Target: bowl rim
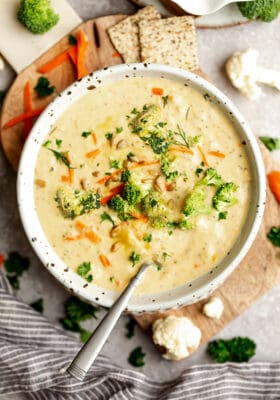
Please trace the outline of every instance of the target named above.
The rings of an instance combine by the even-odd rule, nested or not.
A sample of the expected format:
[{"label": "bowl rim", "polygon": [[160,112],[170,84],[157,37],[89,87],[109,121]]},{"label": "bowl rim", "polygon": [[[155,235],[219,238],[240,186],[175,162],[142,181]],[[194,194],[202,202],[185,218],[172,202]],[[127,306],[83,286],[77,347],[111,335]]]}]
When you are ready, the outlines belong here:
[{"label": "bowl rim", "polygon": [[[84,279],[69,268],[58,256],[48,242],[47,238],[43,231],[36,211],[33,190],[34,175],[38,152],[45,137],[59,116],[74,102],[85,94],[89,89],[130,77],[160,77],[184,83],[193,87],[199,91],[208,93],[213,101],[228,114],[238,129],[240,136],[246,139],[246,151],[251,164],[254,195],[252,190],[253,210],[251,205],[249,212],[251,216],[250,223],[243,227],[241,233],[247,232],[244,239],[238,238],[233,248],[237,246],[238,252],[235,256],[230,251],[223,261],[207,273],[186,284],[174,289],[157,293],[133,296],[126,310],[135,313],[162,311],[179,307],[196,302],[210,295],[232,272],[239,264],[250,248],[260,227],[264,210],[266,194],[265,172],[261,153],[256,139],[247,123],[232,101],[213,85],[196,74],[169,66],[157,64],[138,63],[136,64],[122,64],[106,68],[92,73],[73,83],[57,96],[46,108],[35,123],[23,148],[19,165],[17,183],[17,197],[20,216],[27,238],[42,263],[61,284],[83,300],[106,307],[110,307],[120,294],[117,292],[102,288],[94,284],[87,285]],[[228,265],[223,265],[226,259]]]}]

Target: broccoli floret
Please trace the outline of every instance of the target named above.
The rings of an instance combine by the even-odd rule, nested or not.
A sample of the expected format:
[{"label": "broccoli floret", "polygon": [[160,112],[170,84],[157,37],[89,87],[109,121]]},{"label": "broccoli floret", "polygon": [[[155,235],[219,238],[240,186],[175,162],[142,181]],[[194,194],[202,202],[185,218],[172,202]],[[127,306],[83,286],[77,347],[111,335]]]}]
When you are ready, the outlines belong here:
[{"label": "broccoli floret", "polygon": [[238,189],[237,185],[231,182],[227,182],[222,184],[217,191],[214,197],[213,198],[213,205],[215,209],[219,211],[223,211],[226,206],[231,206],[237,203],[237,199],[233,196],[233,193]]},{"label": "broccoli floret", "polygon": [[142,109],[142,111],[138,111],[136,110],[132,113],[136,116],[130,121],[129,126],[134,134],[145,135],[150,129],[154,129],[154,125],[155,125],[158,119],[158,115],[160,111],[160,108],[155,104],[145,104]]},{"label": "broccoli floret", "polygon": [[175,181],[178,176],[178,171],[171,171],[171,169],[172,161],[166,155],[162,155],[161,158],[161,162],[160,166],[161,170],[165,176],[166,180],[171,182]]},{"label": "broccoli floret", "polygon": [[227,340],[219,339],[209,343],[207,350],[208,354],[218,363],[231,362],[245,362],[249,361],[251,357],[255,355],[256,346],[255,342],[250,339],[246,337],[237,337]]},{"label": "broccoli floret", "polygon": [[193,229],[193,224],[187,219],[181,219],[183,220],[179,221],[178,226],[180,229],[185,230],[189,230]]},{"label": "broccoli floret", "polygon": [[276,18],[277,18],[278,14],[280,10],[280,0],[254,0],[256,1],[251,1],[240,3],[238,5],[239,9],[243,16],[251,20],[258,18],[265,22],[269,22]]},{"label": "broccoli floret", "polygon": [[205,174],[204,178],[200,180],[197,184],[198,185],[206,185],[215,186],[219,187],[223,182],[221,177],[216,170],[217,169],[212,168],[208,168],[205,172]]},{"label": "broccoli floret", "polygon": [[141,206],[143,211],[147,216],[150,220],[151,223],[154,228],[159,229],[167,227],[169,220],[172,216],[171,211],[166,204],[164,200],[157,191],[151,191],[142,199]]},{"label": "broccoli floret", "polygon": [[191,216],[196,216],[202,214],[207,214],[211,213],[212,209],[212,207],[206,205],[205,203],[206,199],[206,195],[205,191],[201,188],[199,187],[195,187],[187,197],[185,201],[185,204],[183,210],[184,215],[188,217]]},{"label": "broccoli floret", "polygon": [[119,219],[123,221],[125,221],[131,218],[130,212],[136,211],[135,210],[133,206],[129,206],[128,202],[123,199],[120,195],[116,195],[109,201],[108,206],[116,212]]},{"label": "broccoli floret", "polygon": [[131,171],[129,170],[124,170],[121,175],[121,182],[125,183],[126,182],[130,179],[131,175]]},{"label": "broccoli floret", "polygon": [[126,182],[123,192],[123,197],[127,202],[130,206],[135,206],[140,203],[140,202],[144,195],[143,194],[142,190],[139,186],[132,182]]},{"label": "broccoli floret", "polygon": [[59,15],[56,14],[51,7],[50,0],[21,0],[17,13],[17,19],[30,31],[35,34],[41,34],[46,32],[56,25],[59,20]]},{"label": "broccoli floret", "polygon": [[142,137],[142,140],[150,145],[152,149],[155,154],[161,154],[166,153],[169,147],[170,143],[162,134],[161,132],[157,131],[150,131],[148,136]]},{"label": "broccoli floret", "polygon": [[97,209],[100,208],[100,195],[91,191],[83,192],[77,191],[73,191],[69,186],[64,186],[58,188],[56,192],[55,200],[64,217],[73,219],[79,216],[89,212],[93,209]]}]

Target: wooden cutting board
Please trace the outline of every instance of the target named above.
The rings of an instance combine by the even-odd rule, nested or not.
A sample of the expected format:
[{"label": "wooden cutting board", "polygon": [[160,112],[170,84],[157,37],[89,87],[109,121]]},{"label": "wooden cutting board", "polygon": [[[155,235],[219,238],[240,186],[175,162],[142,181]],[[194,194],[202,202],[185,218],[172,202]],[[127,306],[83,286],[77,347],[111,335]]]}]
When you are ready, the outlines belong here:
[{"label": "wooden cutting board", "polygon": [[[172,314],[189,316],[202,330],[202,343],[206,342],[227,324],[241,313],[274,286],[280,283],[280,248],[276,248],[267,240],[266,235],[272,225],[279,225],[280,217],[280,208],[269,189],[264,219],[258,236],[246,258],[230,277],[216,293],[224,301],[225,309],[222,319],[218,321],[206,318],[201,312],[202,302],[162,314],[145,314],[134,316],[140,326],[149,332],[152,322],[162,316]],[[87,71],[93,71],[108,66],[121,63],[122,59],[116,55],[115,51],[106,32],[108,28],[126,16],[120,15],[99,18],[84,23],[77,29],[81,29],[86,33],[90,43],[86,60]],[[34,63],[27,68],[16,78],[7,95],[4,103],[1,118],[1,126],[10,119],[23,112],[23,89],[26,82],[30,81],[33,88],[41,74],[36,73],[37,67],[43,64],[69,47],[68,37],[65,37]],[[13,167],[17,169],[19,159],[23,144],[21,137],[22,123],[10,129],[1,129],[2,146],[6,155]],[[56,88],[58,93],[64,89],[76,79],[75,70],[70,61],[66,61],[54,70],[45,75]],[[267,172],[280,168],[273,159],[270,153],[261,145]],[[51,96],[46,99],[38,99],[34,91],[32,100],[34,108],[45,106],[52,100]]]}]

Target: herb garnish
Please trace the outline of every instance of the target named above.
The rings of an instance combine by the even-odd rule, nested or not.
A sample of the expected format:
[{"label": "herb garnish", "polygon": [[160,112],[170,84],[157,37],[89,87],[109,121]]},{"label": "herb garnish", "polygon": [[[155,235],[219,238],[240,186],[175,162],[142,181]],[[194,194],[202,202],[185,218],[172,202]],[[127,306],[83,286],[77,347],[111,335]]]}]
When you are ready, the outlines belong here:
[{"label": "herb garnish", "polygon": [[140,138],[144,141],[150,145],[152,149],[155,154],[161,154],[167,151],[168,148],[170,144],[165,138],[161,136],[156,132],[150,132],[150,136],[142,137]]},{"label": "herb garnish", "polygon": [[51,140],[46,140],[48,141],[44,142],[43,147],[47,147],[52,143]]},{"label": "herb garnish", "polygon": [[38,96],[39,97],[41,98],[46,97],[50,95],[54,92],[55,88],[54,86],[50,86],[50,82],[49,82],[48,78],[42,76],[38,78],[37,84],[34,88]]},{"label": "herb garnish", "polygon": [[65,303],[65,309],[66,317],[61,319],[60,318],[60,322],[66,330],[70,330],[71,331],[80,333],[80,338],[82,342],[88,341],[86,340],[91,336],[91,332],[87,331],[81,327],[80,322],[88,319],[93,318],[97,319],[96,314],[99,310],[99,308],[93,306],[83,302],[77,298],[71,296]]},{"label": "herb garnish", "polygon": [[197,176],[201,176],[199,175],[204,171],[203,168],[197,168],[195,172]]},{"label": "herb garnish", "polygon": [[272,151],[280,149],[280,139],[278,138],[274,138],[266,136],[261,136],[260,139],[269,151]]},{"label": "herb garnish", "polygon": [[129,356],[128,361],[131,365],[137,367],[141,367],[145,365],[144,361],[145,353],[144,354],[141,347],[137,347],[132,351],[131,352]]},{"label": "herb garnish", "polygon": [[140,255],[135,253],[134,251],[130,254],[129,259],[132,263],[133,268],[140,259]]},{"label": "herb garnish", "polygon": [[169,97],[167,94],[166,96],[162,96],[163,103],[163,107],[164,107],[168,104],[169,98]]},{"label": "herb garnish", "polygon": [[101,220],[102,222],[106,220],[112,223],[112,226],[115,227],[116,225],[114,221],[110,215],[106,212],[103,212],[100,217],[101,217]]},{"label": "herb garnish", "polygon": [[77,39],[71,34],[69,34],[68,37],[68,41],[70,45],[76,45],[77,43]]},{"label": "herb garnish", "polygon": [[19,289],[20,287],[19,280],[18,278],[22,275],[24,271],[28,270],[28,269],[30,265],[29,259],[25,257],[23,257],[17,252],[11,252],[8,254],[8,258],[4,260],[4,266],[7,273],[7,277],[10,283],[13,287],[15,289]]},{"label": "herb garnish", "polygon": [[108,141],[112,140],[113,136],[113,133],[107,132],[106,134],[105,132],[105,137]]},{"label": "herb garnish", "polygon": [[128,181],[131,176],[131,171],[129,170],[124,170],[121,175],[121,182],[125,183],[126,182]]},{"label": "herb garnish", "polygon": [[85,138],[86,138],[91,135],[91,131],[85,131],[83,132],[82,132],[81,136]]},{"label": "herb garnish", "polygon": [[91,263],[89,262],[83,262],[83,263],[79,265],[77,271],[78,275],[79,275],[85,279],[89,282],[90,282],[94,279],[93,278],[92,274],[89,274],[90,270],[91,272]]},{"label": "herb garnish", "polygon": [[136,155],[132,152],[129,152],[127,155],[127,160],[132,161],[131,158],[135,156]]},{"label": "herb garnish", "polygon": [[59,152],[55,150],[48,147],[47,146],[48,150],[50,150],[55,155],[56,159],[66,165],[69,169],[74,168],[72,167],[71,166],[68,157],[68,151],[64,152]]},{"label": "herb garnish", "polygon": [[218,220],[225,220],[227,217],[228,212],[226,211],[222,211],[224,212],[219,212],[218,216]]},{"label": "herb garnish", "polygon": [[117,127],[116,130],[116,134],[120,134],[123,130],[123,128],[121,127]]},{"label": "herb garnish", "polygon": [[61,139],[56,139],[55,143],[56,141],[56,145],[59,149],[61,147],[62,141]]},{"label": "herb garnish", "polygon": [[115,160],[111,160],[110,163],[111,168],[120,169],[121,167],[121,161]]},{"label": "herb garnish", "polygon": [[143,241],[148,242],[146,243],[150,243],[152,240],[152,234],[145,234],[143,237]]},{"label": "herb garnish", "polygon": [[30,304],[30,305],[33,309],[41,313],[43,313],[44,308],[43,299],[41,298]]},{"label": "herb garnish", "polygon": [[274,246],[279,247],[280,247],[280,227],[273,226],[270,231],[269,231],[267,235],[268,239],[272,242]]},{"label": "herb garnish", "polygon": [[126,337],[128,338],[132,338],[134,336],[135,332],[135,328],[137,324],[135,320],[132,318],[131,317],[125,326],[127,331],[126,333]]},{"label": "herb garnish", "polygon": [[179,137],[179,140],[173,142],[175,145],[184,146],[189,149],[189,148],[193,147],[200,141],[201,137],[200,135],[192,136],[187,136],[185,132],[179,124],[177,124],[177,131],[174,132],[174,136],[175,135]]},{"label": "herb garnish", "polygon": [[210,356],[214,360],[219,363],[230,362],[246,362],[250,360],[255,354],[256,345],[254,341],[246,337],[237,337],[227,340],[220,339],[215,340],[209,343],[207,348],[207,352]]}]

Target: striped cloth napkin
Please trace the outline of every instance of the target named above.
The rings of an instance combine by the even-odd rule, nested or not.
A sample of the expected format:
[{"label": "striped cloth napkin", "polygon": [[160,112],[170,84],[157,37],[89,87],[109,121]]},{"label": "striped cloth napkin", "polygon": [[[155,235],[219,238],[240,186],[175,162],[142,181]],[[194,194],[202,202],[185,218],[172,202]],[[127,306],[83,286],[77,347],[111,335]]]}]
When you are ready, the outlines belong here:
[{"label": "striped cloth napkin", "polygon": [[141,373],[133,370],[123,370],[107,358],[100,355],[83,382],[77,381],[66,374],[66,369],[81,345],[73,338],[69,336],[61,329],[52,325],[46,318],[15,297],[9,284],[4,275],[0,273],[0,395],[5,395],[23,392],[31,399],[42,400],[109,400],[147,399],[162,400],[197,399],[202,400],[263,399],[267,400],[280,399],[280,363],[225,364],[221,365],[207,365],[195,366],[188,369],[178,378],[170,382],[162,383],[153,381]]}]

